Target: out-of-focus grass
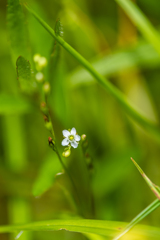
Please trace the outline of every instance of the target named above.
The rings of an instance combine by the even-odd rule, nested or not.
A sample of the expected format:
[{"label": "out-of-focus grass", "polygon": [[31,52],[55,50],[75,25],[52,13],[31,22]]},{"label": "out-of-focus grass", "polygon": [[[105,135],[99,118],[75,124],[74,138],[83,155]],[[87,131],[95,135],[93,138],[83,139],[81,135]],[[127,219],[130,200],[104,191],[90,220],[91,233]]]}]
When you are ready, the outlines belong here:
[{"label": "out-of-focus grass", "polygon": [[[52,91],[49,103],[59,146],[62,139],[62,130],[75,127],[80,135],[86,132],[89,142],[89,151],[94,160],[92,177],[95,203],[95,218],[108,220],[129,221],[153,200],[152,194],[136,171],[130,160],[131,156],[138,161],[154,182],[158,184],[160,163],[159,158],[160,153],[159,144],[125,115],[115,100],[96,84],[87,85],[89,78],[83,70],[77,72],[78,63],[67,53],[61,47],[59,63],[51,79]],[[8,224],[15,213],[10,211],[6,204],[12,206],[15,201],[15,209],[21,198],[26,205],[20,204],[23,210],[19,212],[16,220],[20,223],[25,219],[20,213],[25,213],[25,209],[32,216],[26,216],[26,222],[29,218],[35,221],[53,219],[61,212],[75,213],[63,190],[56,181],[41,197],[35,198],[32,194],[32,189],[51,153],[47,143],[48,132],[44,128],[43,120],[38,108],[34,106],[25,98],[20,95],[16,73],[16,63],[11,60],[9,41],[6,25],[6,0],[0,3],[0,29],[1,33],[0,44],[0,140],[0,165],[1,169],[0,180],[0,224]],[[160,82],[159,58],[150,45],[139,44],[142,38],[137,32],[132,45],[132,36],[128,36],[131,44],[123,42],[123,48],[119,47],[118,37],[124,38],[120,30],[126,26],[121,21],[122,15],[119,14],[119,8],[115,1],[72,1],[63,2],[47,0],[45,1],[32,1],[32,6],[41,17],[47,20],[53,28],[57,18],[60,17],[64,31],[64,39],[79,52],[90,61],[99,58],[97,65],[98,71],[108,77],[113,84],[119,88],[143,110],[149,118],[158,120],[160,113],[159,94]],[[28,27],[30,45],[29,52],[32,57],[34,53],[39,53],[44,56],[49,57],[53,45],[53,41],[48,34],[31,15],[26,14],[28,19],[25,23]],[[157,29],[160,24],[160,18],[158,14],[153,14],[158,3],[142,0],[137,2]],[[70,158],[64,160],[75,177],[79,167],[78,150],[73,152]],[[80,235],[73,235],[62,232],[58,234],[47,233],[47,239],[51,239],[56,236],[56,240],[69,237],[71,239],[85,239]],[[157,210],[146,218],[142,223],[158,226],[160,210]],[[62,185],[71,187],[64,177],[59,180]],[[46,239],[46,235],[35,233],[35,239]],[[71,88],[67,78],[72,74],[71,82],[77,87]],[[8,235],[1,235],[2,240],[8,240]],[[48,182],[49,187],[52,183],[52,177]],[[84,83],[75,85],[80,80]],[[18,166],[25,164],[24,169]],[[19,168],[18,173],[13,170]],[[34,68],[31,60],[32,70]],[[7,105],[8,101],[12,104]],[[14,201],[10,203],[13,197]],[[85,203],[85,197],[82,202]]]}]

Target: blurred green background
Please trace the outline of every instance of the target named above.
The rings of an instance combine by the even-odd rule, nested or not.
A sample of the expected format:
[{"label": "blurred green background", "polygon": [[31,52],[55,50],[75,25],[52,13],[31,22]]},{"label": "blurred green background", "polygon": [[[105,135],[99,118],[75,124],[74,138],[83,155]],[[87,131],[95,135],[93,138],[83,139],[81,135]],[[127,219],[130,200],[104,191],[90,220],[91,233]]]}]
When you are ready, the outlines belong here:
[{"label": "blurred green background", "polygon": [[[87,186],[80,157],[82,154],[79,148],[73,150],[71,156],[63,160],[69,168],[77,183],[85,212],[84,217],[89,218],[128,222],[156,198],[146,184],[129,158],[134,158],[154,183],[159,184],[160,152],[159,143],[131,119],[120,106],[115,99],[108,94],[79,64],[74,58],[61,48],[59,56],[52,69],[46,68],[45,75],[50,82],[52,90],[49,100],[49,104],[57,141],[60,151],[64,151],[61,145],[62,137],[62,130],[75,127],[79,135],[86,134],[89,142],[89,152],[93,159],[93,167],[91,175],[91,188],[93,192],[94,210],[90,215],[90,204],[87,200]],[[16,74],[16,63],[11,53],[9,34],[7,30],[7,19],[6,15],[7,1],[0,1],[0,144],[0,225],[69,217],[77,214],[64,191],[62,185],[70,191],[70,185],[65,176],[54,178],[55,174],[61,171],[61,167],[56,156],[48,146],[47,140],[50,135],[44,126],[43,118],[36,99],[30,100],[20,92]],[[99,72],[105,76],[133,102],[146,117],[158,123],[160,112],[160,66],[160,58],[153,48],[143,38],[137,29],[114,0],[44,0],[30,1],[32,7],[53,29],[56,21],[59,17],[63,26],[63,38],[83,56],[96,67]],[[26,19],[27,36],[29,58],[34,72],[34,67],[32,59],[33,55],[38,53],[49,59],[53,45],[53,39],[34,18],[23,8]],[[160,0],[137,0],[136,3],[156,28],[160,28]],[[59,232],[43,232],[22,234],[21,239],[31,240],[70,239],[86,239],[80,234],[61,231]],[[142,223],[159,227],[160,215],[160,208],[144,219]],[[14,239],[12,235],[2,234],[0,240]]]}]

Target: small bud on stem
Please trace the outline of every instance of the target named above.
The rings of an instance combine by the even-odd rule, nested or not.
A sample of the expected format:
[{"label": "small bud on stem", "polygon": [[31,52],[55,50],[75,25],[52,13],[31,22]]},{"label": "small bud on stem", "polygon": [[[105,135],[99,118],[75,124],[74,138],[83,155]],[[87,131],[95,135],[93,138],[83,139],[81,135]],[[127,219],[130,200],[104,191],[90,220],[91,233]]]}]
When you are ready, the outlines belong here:
[{"label": "small bud on stem", "polygon": [[49,82],[45,82],[43,85],[43,90],[46,95],[48,95],[50,92],[50,86]]},{"label": "small bud on stem", "polygon": [[71,153],[71,150],[69,149],[65,151],[62,153],[63,158],[64,157],[69,157]]},{"label": "small bud on stem", "polygon": [[85,141],[87,137],[84,133],[81,137],[81,140],[84,141]]},{"label": "small bud on stem", "polygon": [[40,107],[41,110],[43,114],[47,116],[48,114],[48,110],[47,106],[45,102],[41,102]]}]

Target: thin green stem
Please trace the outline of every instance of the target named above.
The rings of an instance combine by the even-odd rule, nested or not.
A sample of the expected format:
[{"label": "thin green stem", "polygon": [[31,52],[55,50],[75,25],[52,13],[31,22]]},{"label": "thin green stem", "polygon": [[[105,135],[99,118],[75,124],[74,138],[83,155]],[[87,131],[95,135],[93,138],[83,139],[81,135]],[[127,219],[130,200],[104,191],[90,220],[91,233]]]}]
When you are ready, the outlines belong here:
[{"label": "thin green stem", "polygon": [[75,200],[70,193],[66,187],[63,187],[65,186],[59,183],[58,184],[59,186],[63,192],[65,196],[70,204],[71,207],[73,208],[74,212],[78,212],[77,206],[77,202],[76,204]]},{"label": "thin green stem", "polygon": [[118,236],[113,239],[113,240],[117,240],[121,238],[124,235],[132,228],[142,220],[148,215],[152,212],[157,208],[160,206],[160,200],[158,199],[157,199],[154,201],[140,213],[128,224]]},{"label": "thin green stem", "polygon": [[160,130],[158,126],[156,124],[149,120],[141,114],[133,104],[128,101],[127,97],[111,84],[106,78],[99,74],[87,60],[83,57],[81,55],[59,36],[55,34],[54,30],[36,14],[31,8],[26,5],[25,6],[33,15],[39,22],[48,32],[53,38],[55,38],[58,43],[65,49],[94,77],[98,82],[100,84],[114,97],[128,114],[130,116],[143,128],[151,133],[160,144]]},{"label": "thin green stem", "polygon": [[50,114],[49,109],[47,102],[47,96],[44,92],[42,87],[42,85],[40,90],[41,98],[45,101],[41,103],[41,108],[43,115],[44,113],[44,118],[46,123],[45,124],[46,128],[50,131],[52,138],[51,137],[51,142],[49,142],[49,145],[56,154],[57,155],[60,162],[64,170],[68,176],[75,192],[76,194],[77,199],[77,203],[81,206],[79,200],[79,194],[73,179],[69,171],[63,162],[57,147],[56,144],[56,140],[53,126]]},{"label": "thin green stem", "polygon": [[63,162],[59,153],[58,149],[56,148],[55,147],[55,151],[59,159],[59,160],[63,167],[65,171],[68,175],[68,177],[69,177],[72,184],[77,195],[78,196],[79,195],[75,184],[73,179],[69,171]]}]

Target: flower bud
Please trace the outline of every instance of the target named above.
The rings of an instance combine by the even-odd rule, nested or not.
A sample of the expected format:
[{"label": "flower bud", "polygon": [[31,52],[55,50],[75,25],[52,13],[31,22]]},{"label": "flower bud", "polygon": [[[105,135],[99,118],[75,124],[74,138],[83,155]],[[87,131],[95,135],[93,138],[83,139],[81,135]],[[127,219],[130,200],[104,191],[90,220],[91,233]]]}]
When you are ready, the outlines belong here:
[{"label": "flower bud", "polygon": [[49,82],[45,82],[43,86],[43,90],[46,95],[48,95],[50,92],[50,86]]},{"label": "flower bud", "polygon": [[43,73],[39,72],[37,73],[36,73],[35,77],[37,81],[37,82],[42,83],[44,79],[44,77]]},{"label": "flower bud", "polygon": [[84,133],[81,137],[81,140],[84,141],[85,141],[87,137]]},{"label": "flower bud", "polygon": [[50,145],[51,144],[53,140],[51,137],[48,137],[48,141]]},{"label": "flower bud", "polygon": [[34,62],[38,62],[41,57],[40,54],[35,54],[33,57]]},{"label": "flower bud", "polygon": [[50,147],[55,151],[55,143],[51,137],[48,137],[48,142]]},{"label": "flower bud", "polygon": [[47,64],[47,60],[44,56],[43,58],[40,54],[35,54],[33,57],[34,62],[36,63],[36,67],[37,71],[41,71]]},{"label": "flower bud", "polygon": [[65,151],[62,153],[63,158],[64,157],[69,157],[71,153],[71,150],[69,149]]},{"label": "flower bud", "polygon": [[48,110],[47,106],[45,102],[41,102],[40,107],[41,110],[43,114],[47,116],[48,114]]},{"label": "flower bud", "polygon": [[47,59],[44,57],[40,57],[38,61],[39,66],[40,68],[44,68],[47,64]]},{"label": "flower bud", "polygon": [[52,124],[49,120],[49,122],[45,122],[45,126],[50,132],[52,129]]}]

